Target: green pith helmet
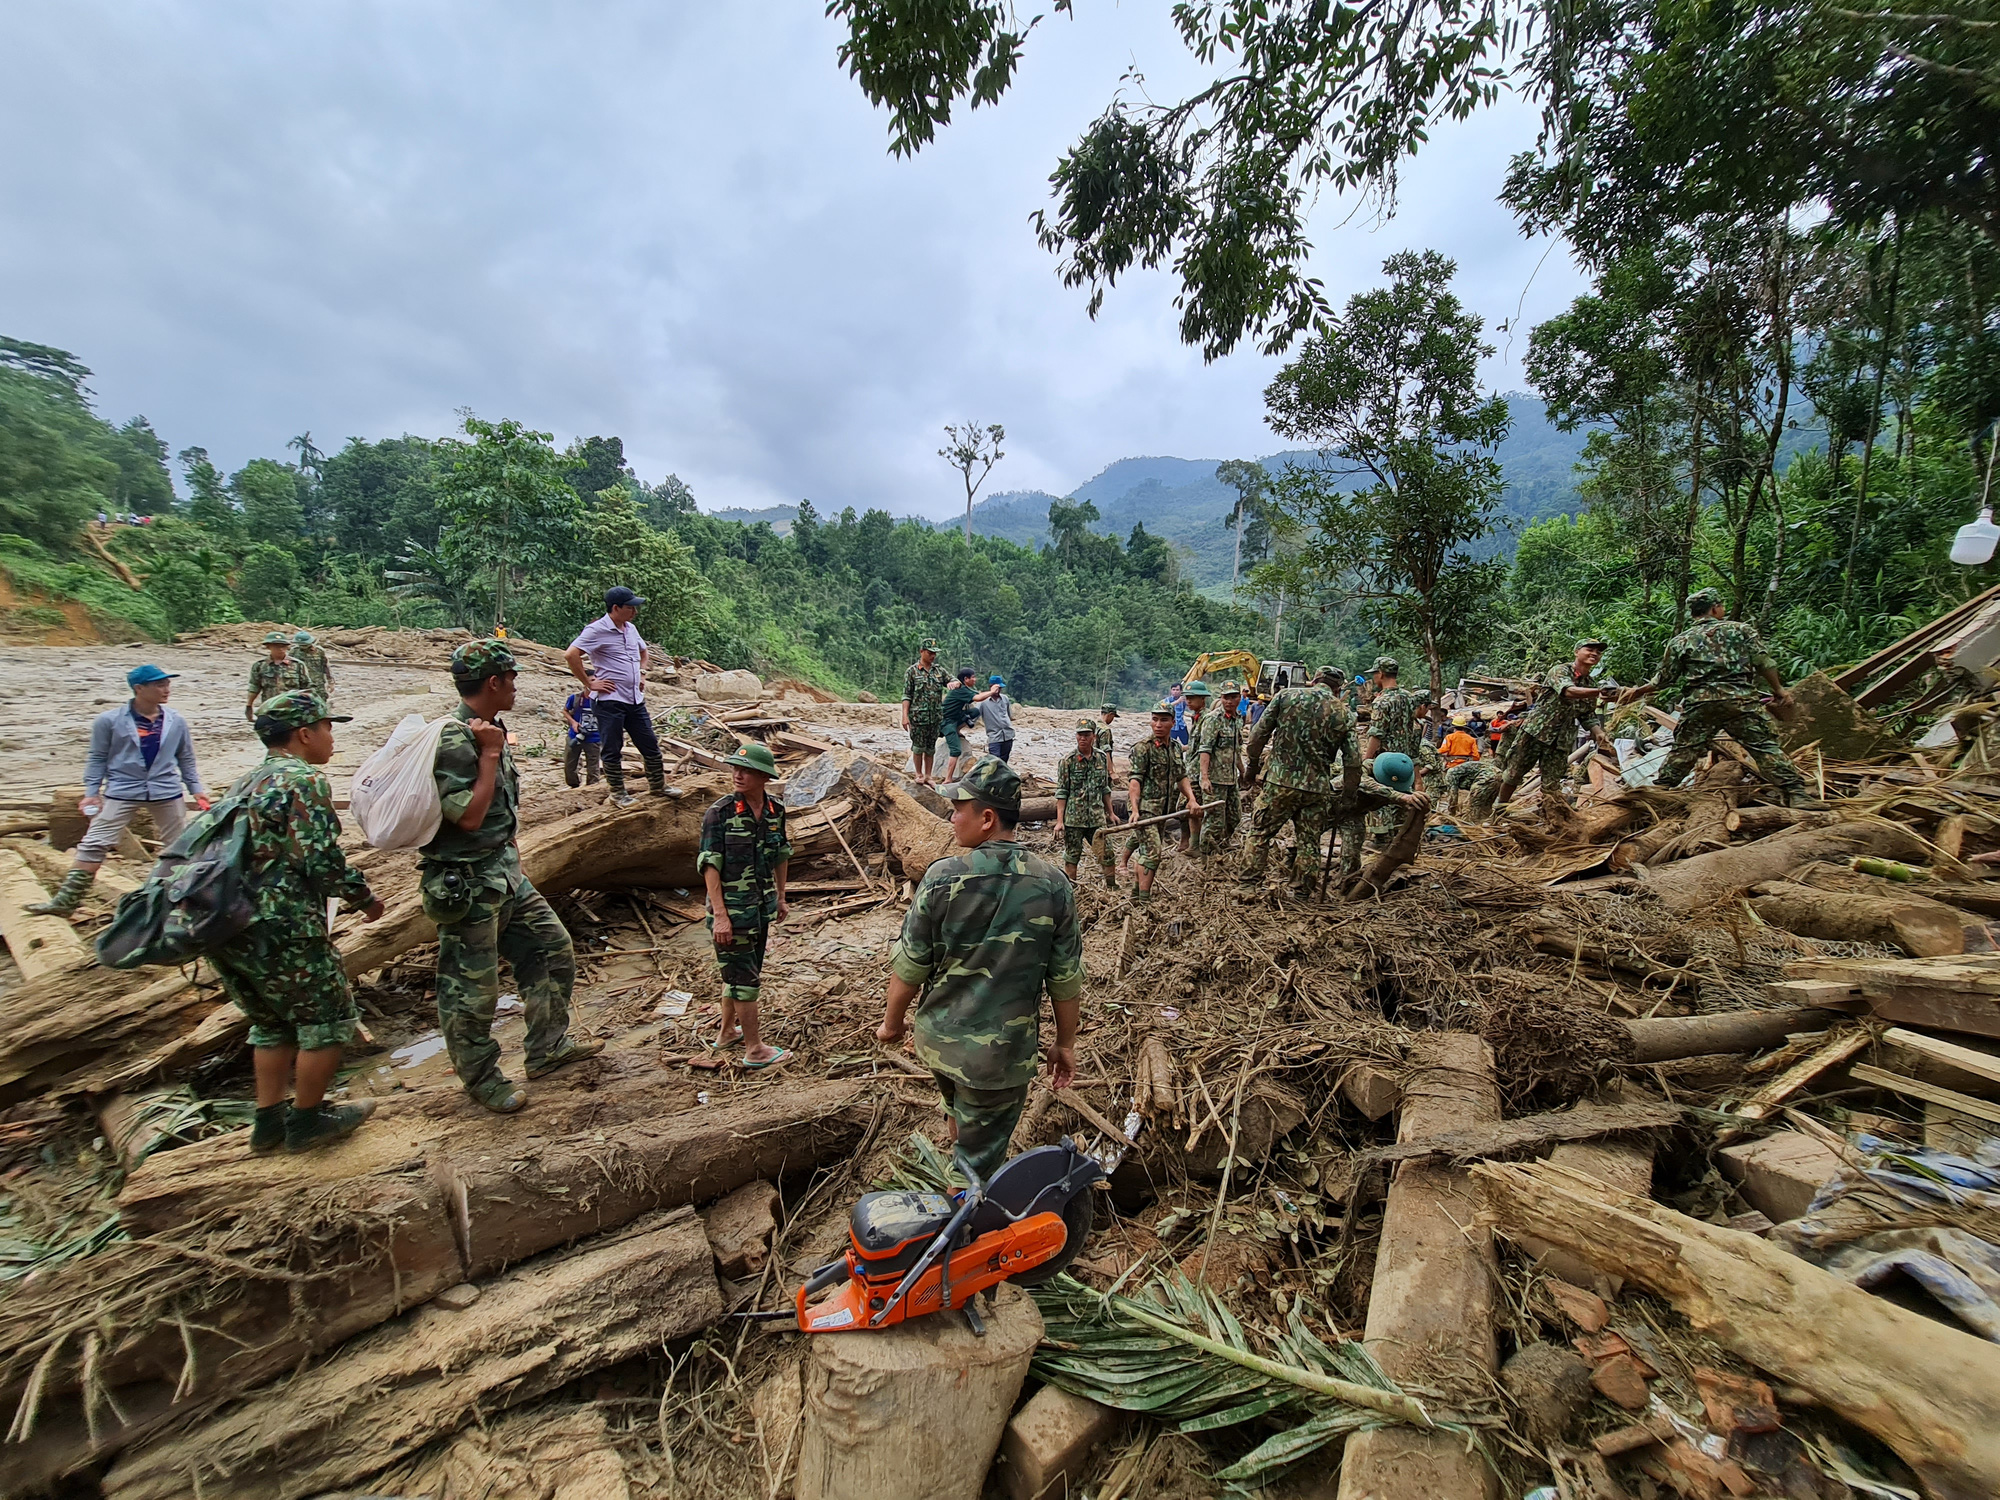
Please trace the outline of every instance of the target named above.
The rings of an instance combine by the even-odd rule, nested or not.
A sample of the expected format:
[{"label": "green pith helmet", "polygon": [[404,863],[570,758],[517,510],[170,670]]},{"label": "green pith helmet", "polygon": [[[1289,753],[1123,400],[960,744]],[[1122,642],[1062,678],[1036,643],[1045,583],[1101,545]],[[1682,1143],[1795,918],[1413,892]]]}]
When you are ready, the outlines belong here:
[{"label": "green pith helmet", "polygon": [[1007,812],[1018,814],[1021,802],[1021,783],[1019,775],[1005,762],[991,755],[982,755],[960,779],[937,788],[940,795],[952,801],[978,800],[989,803]]},{"label": "green pith helmet", "polygon": [[299,629],[293,633],[292,640],[295,644],[306,645],[314,643],[315,639],[312,633],[304,629]]},{"label": "green pith helmet", "polygon": [[454,651],[451,660],[451,673],[456,678],[483,680],[493,675],[518,671],[518,664],[507,643],[498,639],[482,639],[463,644]]},{"label": "green pith helmet", "polygon": [[771,778],[776,778],[778,770],[771,750],[760,742],[749,741],[741,743],[736,754],[722,757],[724,764],[760,773]]},{"label": "green pith helmet", "polygon": [[1402,793],[1409,793],[1415,786],[1415,767],[1410,757],[1399,752],[1389,752],[1376,757],[1373,764],[1373,775],[1376,780]]},{"label": "green pith helmet", "polygon": [[349,722],[353,716],[333,714],[318,695],[308,690],[293,690],[275,696],[259,706],[256,712],[258,721],[268,720],[283,727],[295,729],[325,721]]},{"label": "green pith helmet", "polygon": [[1208,684],[1204,681],[1198,680],[1186,685],[1183,690],[1184,696],[1206,698],[1210,696],[1211,690]]},{"label": "green pith helmet", "polygon": [[281,631],[274,630],[267,633],[262,639],[262,644],[266,646],[275,644],[280,645],[291,645],[291,638]]}]

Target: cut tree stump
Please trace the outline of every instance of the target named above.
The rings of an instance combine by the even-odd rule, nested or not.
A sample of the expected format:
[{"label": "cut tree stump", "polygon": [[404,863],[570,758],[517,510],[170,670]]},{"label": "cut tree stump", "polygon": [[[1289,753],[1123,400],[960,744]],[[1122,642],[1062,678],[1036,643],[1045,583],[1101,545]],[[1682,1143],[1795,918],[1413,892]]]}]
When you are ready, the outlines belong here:
[{"label": "cut tree stump", "polygon": [[1755,886],[1752,909],[1761,920],[1796,935],[1830,940],[1875,942],[1898,947],[1915,957],[1940,957],[1965,952],[1964,919],[1957,908],[1915,896],[1895,896],[1837,892],[1781,880]]},{"label": "cut tree stump", "polygon": [[724,1309],[707,1240],[690,1209],[634,1225],[621,1236],[525,1265],[485,1288],[479,1300],[462,1312],[423,1308],[369,1334],[323,1364],[249,1397],[216,1419],[125,1456],[104,1476],[103,1492],[116,1500],[170,1500],[193,1493],[215,1500],[283,1500],[347,1489],[488,1411],[523,1402],[592,1372],[696,1332],[720,1318]]},{"label": "cut tree stump", "polygon": [[62,916],[30,914],[26,909],[30,904],[47,901],[49,893],[21,855],[12,849],[0,848],[0,930],[26,985],[38,987],[53,976],[91,962],[94,955]]},{"label": "cut tree stump", "polygon": [[[1390,1378],[1432,1383],[1437,1370],[1457,1363],[1494,1377],[1498,1363],[1493,1319],[1497,1273],[1490,1231],[1478,1225],[1478,1193],[1463,1170],[1432,1162],[1408,1161],[1397,1168],[1385,1211],[1365,1329],[1364,1343]],[[1348,1439],[1341,1467],[1339,1500],[1485,1500],[1497,1493],[1497,1480],[1482,1457],[1450,1434],[1395,1426],[1357,1433]],[[1481,1038],[1467,1033],[1436,1033],[1416,1037],[1398,1121],[1399,1144],[1491,1126],[1502,1116],[1491,1049]]]},{"label": "cut tree stump", "polygon": [[1689,914],[1766,881],[1781,879],[1798,866],[1817,860],[1841,862],[1856,855],[1878,856],[1915,863],[1924,862],[1930,847],[1907,826],[1880,818],[1863,818],[1822,828],[1797,827],[1748,843],[1645,869],[1645,885],[1672,909]]},{"label": "cut tree stump", "polygon": [[2000,1347],[1861,1290],[1753,1235],[1716,1227],[1546,1163],[1488,1164],[1471,1169],[1484,1185],[1491,1218],[1510,1239],[1530,1236],[1556,1244],[1669,1300],[1699,1330],[1767,1373],[1811,1393],[1836,1414],[1882,1440],[1912,1467],[1935,1500],[1985,1500],[2000,1492]]},{"label": "cut tree stump", "polygon": [[976,1338],[958,1311],[921,1317],[880,1332],[824,1335],[807,1340],[804,1423],[796,1481],[797,1500],[978,1500],[1044,1328],[1029,1293],[1012,1283],[1001,1283],[994,1303],[978,1302],[988,1334]]}]

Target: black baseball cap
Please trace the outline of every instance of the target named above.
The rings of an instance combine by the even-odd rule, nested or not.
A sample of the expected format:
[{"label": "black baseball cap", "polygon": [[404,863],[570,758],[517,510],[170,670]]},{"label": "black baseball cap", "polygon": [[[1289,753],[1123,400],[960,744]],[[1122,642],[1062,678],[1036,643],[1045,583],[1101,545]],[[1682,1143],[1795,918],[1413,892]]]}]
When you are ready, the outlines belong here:
[{"label": "black baseball cap", "polygon": [[606,610],[617,607],[642,606],[649,602],[630,588],[620,585],[608,589],[604,596]]}]

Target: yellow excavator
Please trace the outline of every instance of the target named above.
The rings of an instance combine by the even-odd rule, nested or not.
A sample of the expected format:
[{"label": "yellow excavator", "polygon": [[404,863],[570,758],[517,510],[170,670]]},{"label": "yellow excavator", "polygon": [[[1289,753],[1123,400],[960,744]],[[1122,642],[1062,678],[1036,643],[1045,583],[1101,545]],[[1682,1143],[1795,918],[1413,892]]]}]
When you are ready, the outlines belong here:
[{"label": "yellow excavator", "polygon": [[1237,680],[1244,685],[1247,696],[1261,702],[1267,702],[1285,688],[1303,684],[1308,678],[1303,662],[1263,660],[1244,649],[1202,653],[1184,675],[1184,684],[1203,681]]}]

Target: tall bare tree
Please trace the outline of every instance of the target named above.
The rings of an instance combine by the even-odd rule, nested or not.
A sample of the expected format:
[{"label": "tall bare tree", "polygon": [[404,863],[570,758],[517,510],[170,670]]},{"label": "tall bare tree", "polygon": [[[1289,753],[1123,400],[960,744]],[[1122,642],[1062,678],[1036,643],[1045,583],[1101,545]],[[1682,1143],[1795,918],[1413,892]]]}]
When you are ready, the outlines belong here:
[{"label": "tall bare tree", "polygon": [[1001,445],[1005,438],[1004,426],[996,423],[983,428],[973,422],[961,426],[946,425],[948,444],[937,452],[961,473],[966,492],[965,539],[969,545],[972,538],[972,509],[976,491],[1004,455]]}]

